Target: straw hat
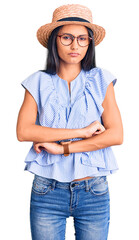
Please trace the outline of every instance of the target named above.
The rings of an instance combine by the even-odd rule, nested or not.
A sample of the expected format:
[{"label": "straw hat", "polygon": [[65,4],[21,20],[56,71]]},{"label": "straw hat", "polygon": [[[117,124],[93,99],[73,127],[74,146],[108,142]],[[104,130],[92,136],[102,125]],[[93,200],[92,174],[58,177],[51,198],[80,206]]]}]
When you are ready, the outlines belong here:
[{"label": "straw hat", "polygon": [[48,40],[51,33],[56,27],[63,25],[73,24],[82,25],[86,26],[92,30],[94,34],[94,38],[95,46],[99,44],[103,39],[105,36],[105,29],[102,27],[95,24],[93,24],[92,13],[88,7],[77,4],[66,4],[68,5],[63,5],[55,9],[55,10],[53,13],[53,15],[52,22],[44,25],[40,27],[37,31],[37,38],[40,43],[45,47],[47,48],[48,46]]}]

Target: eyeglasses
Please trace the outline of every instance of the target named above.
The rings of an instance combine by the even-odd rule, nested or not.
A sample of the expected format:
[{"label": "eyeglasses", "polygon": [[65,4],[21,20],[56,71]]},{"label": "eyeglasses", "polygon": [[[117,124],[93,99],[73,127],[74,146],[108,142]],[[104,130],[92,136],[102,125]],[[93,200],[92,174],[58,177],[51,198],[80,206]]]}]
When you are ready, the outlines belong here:
[{"label": "eyeglasses", "polygon": [[78,41],[79,46],[84,47],[89,45],[91,40],[93,39],[86,34],[84,35],[78,35],[80,36],[76,37],[71,34],[64,33],[66,34],[58,35],[56,36],[60,37],[61,43],[66,46],[67,46],[71,45],[75,38],[77,38],[77,43]]}]

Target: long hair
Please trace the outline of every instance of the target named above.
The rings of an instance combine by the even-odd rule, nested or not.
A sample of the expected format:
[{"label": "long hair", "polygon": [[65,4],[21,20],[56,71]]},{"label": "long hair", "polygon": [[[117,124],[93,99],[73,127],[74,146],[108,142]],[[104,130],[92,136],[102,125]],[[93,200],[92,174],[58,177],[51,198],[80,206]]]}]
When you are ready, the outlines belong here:
[{"label": "long hair", "polygon": [[[53,75],[57,73],[59,69],[60,60],[57,49],[56,38],[59,31],[62,26],[63,28],[63,25],[54,29],[51,34],[48,41],[48,53],[45,68],[44,70],[40,70],[45,72],[51,74],[53,74]],[[86,71],[90,70],[92,68],[96,67],[95,54],[95,46],[94,42],[93,31],[87,27],[86,27],[88,31],[89,36],[92,38],[92,42],[91,40],[90,43],[88,47],[88,49],[84,58],[82,59],[81,64],[82,69]]]}]

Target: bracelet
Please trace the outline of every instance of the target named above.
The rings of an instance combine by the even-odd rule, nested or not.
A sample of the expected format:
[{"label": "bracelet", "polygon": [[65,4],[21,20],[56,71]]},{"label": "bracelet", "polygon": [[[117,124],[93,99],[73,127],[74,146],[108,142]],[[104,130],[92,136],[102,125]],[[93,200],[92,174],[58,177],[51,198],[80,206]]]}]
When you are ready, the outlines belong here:
[{"label": "bracelet", "polygon": [[73,141],[68,141],[68,144],[67,142],[63,142],[59,144],[63,145],[64,149],[64,156],[69,156],[70,152],[69,151],[69,144]]},{"label": "bracelet", "polygon": [[63,144],[64,150],[64,156],[68,156],[70,154],[69,151],[69,144],[65,144],[64,146]]}]

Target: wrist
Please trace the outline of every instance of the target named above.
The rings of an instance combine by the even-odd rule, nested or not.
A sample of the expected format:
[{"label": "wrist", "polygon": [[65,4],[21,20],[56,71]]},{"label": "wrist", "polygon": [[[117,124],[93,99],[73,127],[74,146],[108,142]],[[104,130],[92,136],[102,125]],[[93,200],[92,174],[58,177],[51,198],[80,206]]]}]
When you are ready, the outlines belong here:
[{"label": "wrist", "polygon": [[60,145],[62,145],[61,148],[62,146],[61,150],[61,154],[64,154],[64,156],[68,156],[70,154],[69,147],[69,146],[72,142],[73,141],[69,141],[65,142],[60,142]]},{"label": "wrist", "polygon": [[62,144],[60,144],[60,153],[58,154],[64,154],[64,148]]},{"label": "wrist", "polygon": [[79,137],[82,138],[86,138],[86,132],[85,128],[78,129],[79,131]]}]

